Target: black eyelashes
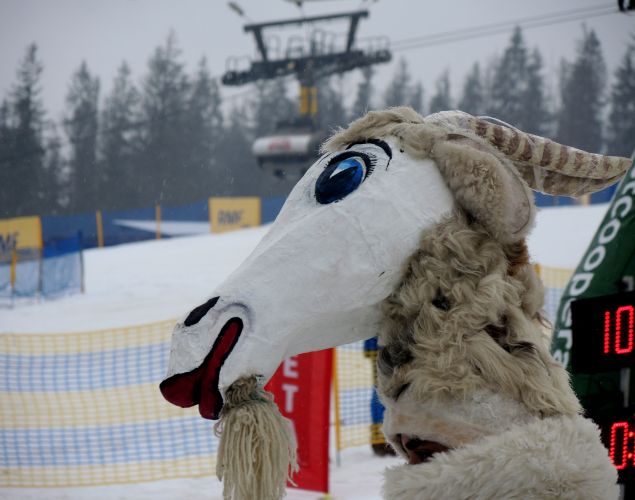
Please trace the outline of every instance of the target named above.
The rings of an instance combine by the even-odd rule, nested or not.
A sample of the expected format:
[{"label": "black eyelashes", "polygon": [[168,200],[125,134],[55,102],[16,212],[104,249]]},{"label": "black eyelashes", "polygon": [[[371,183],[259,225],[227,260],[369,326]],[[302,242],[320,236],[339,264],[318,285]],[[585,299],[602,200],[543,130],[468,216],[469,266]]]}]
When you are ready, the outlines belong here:
[{"label": "black eyelashes", "polygon": [[326,165],[325,169],[334,164],[345,160],[349,158],[355,157],[359,157],[363,160],[366,171],[364,179],[368,177],[374,170],[378,160],[377,157],[372,154],[363,152],[353,151],[345,151],[331,158]]},{"label": "black eyelashes", "polygon": [[385,152],[389,159],[389,162],[392,158],[392,151],[389,145],[385,141],[378,139],[368,139],[354,142],[348,145],[347,150],[356,145],[365,144],[372,144],[381,148]]}]

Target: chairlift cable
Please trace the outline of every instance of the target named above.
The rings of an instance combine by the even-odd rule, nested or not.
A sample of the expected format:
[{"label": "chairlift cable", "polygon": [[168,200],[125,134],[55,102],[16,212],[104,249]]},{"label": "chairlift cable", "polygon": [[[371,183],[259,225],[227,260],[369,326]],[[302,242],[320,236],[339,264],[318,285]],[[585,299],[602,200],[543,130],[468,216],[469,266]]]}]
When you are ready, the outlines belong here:
[{"label": "chairlift cable", "polygon": [[534,16],[479,26],[470,28],[436,33],[419,37],[398,40],[391,43],[391,47],[395,50],[406,50],[399,46],[410,46],[414,47],[459,41],[484,36],[488,36],[502,32],[509,31],[511,26],[519,26],[527,29],[574,21],[577,20],[598,17],[610,14],[620,14],[614,8],[608,7],[596,8],[576,12],[568,11],[562,11],[546,15]]}]

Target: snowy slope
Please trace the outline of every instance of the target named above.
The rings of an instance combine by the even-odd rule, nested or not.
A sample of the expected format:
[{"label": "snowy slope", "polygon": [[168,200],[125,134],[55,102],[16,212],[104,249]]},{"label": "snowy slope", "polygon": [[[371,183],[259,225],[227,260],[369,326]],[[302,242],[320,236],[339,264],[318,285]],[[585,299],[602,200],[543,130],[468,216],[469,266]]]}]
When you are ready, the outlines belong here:
[{"label": "snowy slope", "polygon": [[10,310],[0,310],[0,332],[72,332],[145,323],[178,317],[202,301],[236,267],[244,260],[266,232],[266,226],[226,234],[193,236],[156,241],[156,240],[85,251],[85,294],[37,304],[22,305]]},{"label": "snowy slope", "polygon": [[[10,488],[0,489],[0,499],[5,500],[169,500],[222,500],[222,483],[214,476],[201,478],[166,480],[147,483],[91,487],[61,488]],[[369,446],[345,450],[342,454],[340,467],[335,466],[332,460],[330,470],[331,500],[380,500],[383,469],[400,463],[400,459],[393,457],[380,458],[373,456]],[[300,490],[288,489],[286,500],[315,500],[325,498],[322,494]]]},{"label": "snowy slope", "polygon": [[546,208],[539,210],[536,219],[536,224],[528,240],[528,244],[532,258],[536,262],[549,267],[575,268],[581,259],[588,247],[608,208],[608,204],[598,204],[586,206],[573,206]]},{"label": "snowy slope", "polygon": [[[268,229],[263,227],[226,234],[196,236],[131,244],[85,252],[86,294],[53,301],[0,310],[0,332],[71,332],[152,322],[176,317],[185,313],[209,295],[213,290],[252,250]],[[539,212],[536,226],[529,241],[530,250],[535,261],[547,266],[574,267],[586,249],[606,210],[606,204],[587,207],[568,207],[545,209]],[[145,499],[162,500],[186,498],[193,500],[221,498],[222,487],[215,477],[169,480],[142,484],[60,489],[21,488],[0,490],[0,499],[49,499],[68,500]],[[331,492],[334,499],[371,500],[380,498],[381,472],[385,466],[399,462],[394,458],[379,459],[373,456],[368,446],[343,451],[341,467],[331,466]],[[300,500],[317,499],[319,494],[290,490],[287,498]]]}]

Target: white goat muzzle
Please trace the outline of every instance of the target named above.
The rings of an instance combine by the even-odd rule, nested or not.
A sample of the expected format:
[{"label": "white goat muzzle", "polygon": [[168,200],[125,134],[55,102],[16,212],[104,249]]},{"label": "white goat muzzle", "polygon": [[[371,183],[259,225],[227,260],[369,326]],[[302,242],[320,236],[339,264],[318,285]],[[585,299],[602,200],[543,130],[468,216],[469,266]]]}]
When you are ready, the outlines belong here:
[{"label": "white goat muzzle", "polygon": [[400,279],[403,263],[418,247],[421,233],[453,210],[454,200],[432,160],[416,160],[404,153],[389,139],[348,146],[346,150],[328,154],[319,159],[296,185],[271,229],[247,260],[217,289],[210,300],[192,311],[174,330],[167,377],[161,384],[162,393],[168,401],[183,407],[197,405],[204,418],[218,418],[225,390],[241,376],[260,376],[263,384],[271,377],[282,360],[295,354],[323,349],[368,338],[377,334],[378,304],[389,295]]}]

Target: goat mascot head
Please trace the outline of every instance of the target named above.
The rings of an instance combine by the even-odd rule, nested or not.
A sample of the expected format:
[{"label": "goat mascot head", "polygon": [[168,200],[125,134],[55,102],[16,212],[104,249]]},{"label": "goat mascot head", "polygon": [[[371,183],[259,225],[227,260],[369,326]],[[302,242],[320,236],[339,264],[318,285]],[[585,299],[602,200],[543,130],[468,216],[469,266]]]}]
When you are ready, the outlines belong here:
[{"label": "goat mascot head", "polygon": [[[600,189],[619,180],[629,165],[628,160],[591,154],[457,111],[438,113],[424,118],[406,107],[367,114],[325,142],[323,154],[295,186],[273,226],[247,260],[204,303],[194,309],[175,327],[167,377],[160,386],[165,399],[182,407],[197,405],[203,418],[218,419],[232,406],[233,389],[250,380],[247,392],[257,394],[285,357],[335,346],[379,335],[382,348],[378,360],[380,394],[387,408],[384,431],[395,448],[412,464],[436,465],[469,448],[470,444],[536,419],[577,417],[580,409],[563,367],[550,357],[547,338],[541,331],[542,288],[529,262],[524,239],[533,225],[535,210],[531,189],[555,195],[577,196]],[[390,498],[409,498],[410,492],[387,488]],[[227,496],[241,497],[236,484]],[[280,496],[280,489],[262,494]]]}]

